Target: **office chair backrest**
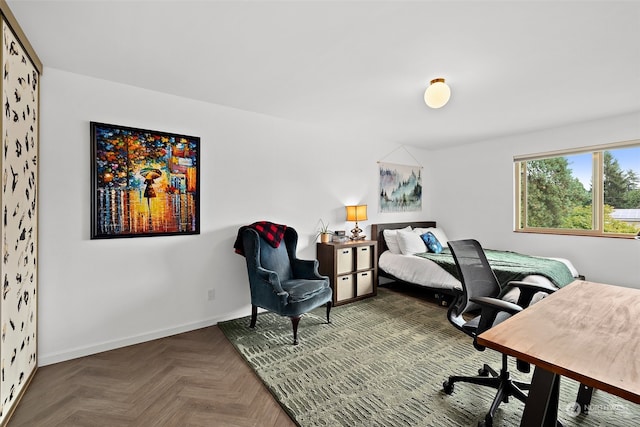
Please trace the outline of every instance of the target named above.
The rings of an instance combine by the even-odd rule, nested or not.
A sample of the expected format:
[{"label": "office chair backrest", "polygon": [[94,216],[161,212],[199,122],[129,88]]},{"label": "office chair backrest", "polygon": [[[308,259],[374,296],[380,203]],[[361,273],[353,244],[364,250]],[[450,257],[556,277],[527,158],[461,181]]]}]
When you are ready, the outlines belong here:
[{"label": "office chair backrest", "polygon": [[487,297],[497,297],[501,290],[499,283],[493,271],[479,242],[472,239],[467,240],[449,241],[448,245],[455,260],[458,273],[458,277],[461,283],[463,291],[461,296],[451,305],[448,315],[450,321],[457,327],[461,329],[466,320],[462,316],[466,313],[479,309],[478,305],[470,301],[471,298],[483,296]]}]

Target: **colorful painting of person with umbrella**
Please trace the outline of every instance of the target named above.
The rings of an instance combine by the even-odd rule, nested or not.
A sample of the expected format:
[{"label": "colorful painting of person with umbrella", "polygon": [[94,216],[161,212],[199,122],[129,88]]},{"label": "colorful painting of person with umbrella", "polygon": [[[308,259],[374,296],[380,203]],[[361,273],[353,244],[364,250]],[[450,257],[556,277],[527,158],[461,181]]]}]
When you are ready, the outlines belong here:
[{"label": "colorful painting of person with umbrella", "polygon": [[152,215],[151,210],[150,199],[157,197],[156,192],[153,186],[154,181],[162,176],[162,170],[155,168],[145,168],[140,171],[140,175],[145,179],[145,183],[144,196],[147,200],[147,204],[149,213],[148,222],[149,226],[149,230],[153,230]]},{"label": "colorful painting of person with umbrella", "polygon": [[91,132],[93,140],[92,156],[95,160],[92,176],[92,238],[131,237],[199,233],[199,155],[200,139],[196,137],[91,122]]}]

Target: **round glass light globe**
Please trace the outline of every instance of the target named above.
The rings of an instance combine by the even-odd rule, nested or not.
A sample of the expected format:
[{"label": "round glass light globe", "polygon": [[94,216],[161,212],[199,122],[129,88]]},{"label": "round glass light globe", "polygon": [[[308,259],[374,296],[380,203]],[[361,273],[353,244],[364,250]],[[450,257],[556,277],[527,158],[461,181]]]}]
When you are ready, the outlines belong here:
[{"label": "round glass light globe", "polygon": [[445,83],[443,79],[437,79],[437,81],[432,82],[425,92],[424,99],[426,104],[430,107],[435,109],[443,107],[449,101],[451,92],[449,87]]}]

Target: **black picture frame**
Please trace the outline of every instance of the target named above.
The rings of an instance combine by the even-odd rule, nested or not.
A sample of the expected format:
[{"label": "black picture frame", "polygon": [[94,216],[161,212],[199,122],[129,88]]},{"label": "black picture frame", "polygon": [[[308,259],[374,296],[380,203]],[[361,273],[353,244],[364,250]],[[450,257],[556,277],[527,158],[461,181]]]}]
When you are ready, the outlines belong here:
[{"label": "black picture frame", "polygon": [[143,237],[200,234],[200,137],[90,121],[91,145],[91,239],[101,239]]}]

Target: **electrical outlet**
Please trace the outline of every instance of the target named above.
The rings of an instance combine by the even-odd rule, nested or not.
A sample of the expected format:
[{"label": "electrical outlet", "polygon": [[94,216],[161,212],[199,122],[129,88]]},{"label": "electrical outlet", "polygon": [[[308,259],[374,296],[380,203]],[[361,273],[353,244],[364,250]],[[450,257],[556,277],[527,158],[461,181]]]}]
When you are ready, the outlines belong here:
[{"label": "electrical outlet", "polygon": [[208,292],[208,300],[210,301],[215,299],[215,289],[209,289]]}]

